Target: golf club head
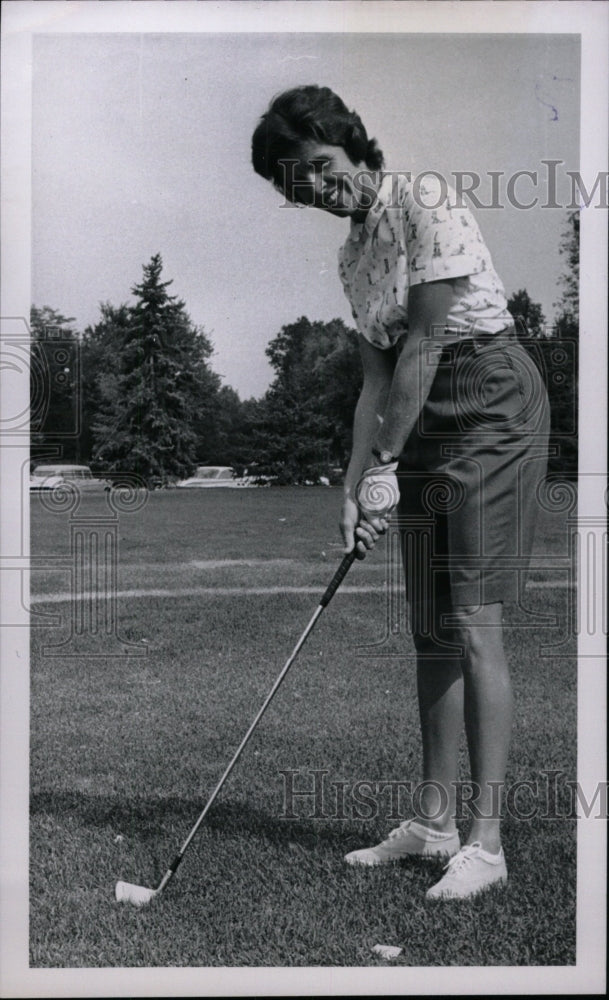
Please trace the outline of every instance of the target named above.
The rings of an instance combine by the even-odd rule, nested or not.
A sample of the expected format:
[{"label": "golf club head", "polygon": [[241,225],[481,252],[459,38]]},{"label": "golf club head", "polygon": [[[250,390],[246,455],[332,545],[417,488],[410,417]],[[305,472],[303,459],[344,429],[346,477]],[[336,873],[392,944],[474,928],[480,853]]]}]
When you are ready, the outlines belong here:
[{"label": "golf club head", "polygon": [[118,881],[115,888],[115,895],[117,902],[130,903],[135,906],[140,907],[147,905],[157,894],[157,890],[144,887],[122,881]]}]

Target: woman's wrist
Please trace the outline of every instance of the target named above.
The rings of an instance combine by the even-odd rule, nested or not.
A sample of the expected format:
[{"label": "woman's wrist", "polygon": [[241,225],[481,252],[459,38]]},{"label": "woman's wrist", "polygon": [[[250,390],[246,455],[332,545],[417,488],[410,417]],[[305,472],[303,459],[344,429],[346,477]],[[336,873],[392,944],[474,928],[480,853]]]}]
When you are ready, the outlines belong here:
[{"label": "woman's wrist", "polygon": [[357,486],[365,469],[369,467],[370,462],[366,463],[361,459],[356,462],[352,459],[347,470],[345,477],[343,490],[345,499],[355,500]]},{"label": "woman's wrist", "polygon": [[343,494],[345,499],[354,499],[355,495],[356,487],[360,477],[358,476],[356,479],[346,478],[345,479],[343,487]]},{"label": "woman's wrist", "polygon": [[373,446],[372,451],[372,455],[373,457],[379,465],[388,465],[398,460],[398,456],[392,454],[390,450]]}]

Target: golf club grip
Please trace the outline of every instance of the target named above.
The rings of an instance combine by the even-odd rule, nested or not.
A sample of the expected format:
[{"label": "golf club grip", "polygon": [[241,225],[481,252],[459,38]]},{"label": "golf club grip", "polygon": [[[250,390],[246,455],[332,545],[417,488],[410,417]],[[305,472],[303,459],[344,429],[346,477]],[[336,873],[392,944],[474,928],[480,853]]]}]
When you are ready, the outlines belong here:
[{"label": "golf club grip", "polygon": [[325,608],[332,598],[345,577],[356,557],[355,545],[351,552],[347,553],[343,558],[337,570],[320,601],[320,606]]}]

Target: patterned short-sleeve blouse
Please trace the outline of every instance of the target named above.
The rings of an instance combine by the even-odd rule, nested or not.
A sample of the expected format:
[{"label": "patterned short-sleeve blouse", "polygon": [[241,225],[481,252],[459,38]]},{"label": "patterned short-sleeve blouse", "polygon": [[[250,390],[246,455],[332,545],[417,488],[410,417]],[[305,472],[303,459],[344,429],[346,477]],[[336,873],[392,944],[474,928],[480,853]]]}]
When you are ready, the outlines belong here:
[{"label": "patterned short-sleeve blouse", "polygon": [[419,178],[416,188],[404,174],[387,173],[382,178],[376,199],[363,223],[351,222],[351,231],[339,254],[339,273],[359,331],[370,343],[382,349],[389,349],[408,331],[407,300],[409,286],[437,280],[455,279],[456,301],[447,318],[447,326],[462,335],[478,332],[493,334],[513,325],[503,286],[494,269],[489,251],[482,238],[476,221],[467,207],[457,207],[455,192],[432,173]]}]

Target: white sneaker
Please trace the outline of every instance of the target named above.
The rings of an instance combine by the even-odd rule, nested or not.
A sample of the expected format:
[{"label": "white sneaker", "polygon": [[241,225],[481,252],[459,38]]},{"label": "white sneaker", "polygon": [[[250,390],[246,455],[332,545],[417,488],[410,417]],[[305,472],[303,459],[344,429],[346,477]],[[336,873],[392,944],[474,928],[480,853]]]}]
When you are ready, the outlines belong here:
[{"label": "white sneaker", "polygon": [[480,842],[475,843],[462,847],[458,854],[451,858],[446,867],[446,873],[439,882],[429,889],[426,894],[426,899],[451,898],[468,898],[496,884],[505,883],[507,879],[507,868],[502,847],[498,854],[492,854],[482,849]]},{"label": "white sneaker", "polygon": [[411,856],[416,856],[428,858],[450,857],[459,851],[460,843],[458,831],[442,832],[424,826],[415,820],[407,820],[390,832],[386,840],[374,847],[355,850],[345,856],[345,861],[350,864],[372,866],[387,863]]}]

